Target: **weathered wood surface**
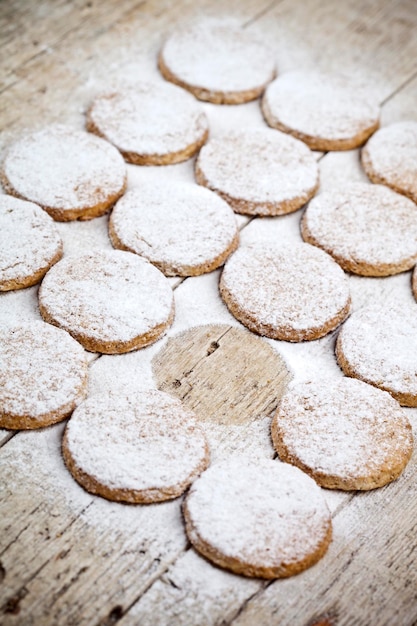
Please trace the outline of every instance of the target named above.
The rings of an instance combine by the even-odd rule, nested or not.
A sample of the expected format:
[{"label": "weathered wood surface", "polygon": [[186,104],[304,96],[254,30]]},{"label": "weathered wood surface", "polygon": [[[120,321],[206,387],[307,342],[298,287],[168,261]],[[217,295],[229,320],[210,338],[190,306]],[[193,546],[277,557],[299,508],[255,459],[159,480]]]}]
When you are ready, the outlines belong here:
[{"label": "weathered wood surface", "polygon": [[[180,499],[164,504],[140,507],[109,503],[84,492],[67,473],[60,454],[61,424],[38,432],[20,433],[0,432],[0,624],[155,625],[267,624],[404,625],[417,624],[417,572],[414,565],[417,542],[415,522],[417,468],[415,456],[398,482],[370,494],[325,493],[333,514],[334,539],[326,558],[305,573],[287,580],[266,583],[229,574],[209,564],[189,547],[183,530]],[[329,0],[230,0],[226,3],[187,0],[51,1],[4,0],[0,4],[0,110],[1,146],[25,128],[59,120],[82,128],[85,110],[93,96],[106,85],[143,78],[158,78],[155,53],[171,27],[198,14],[233,15],[245,28],[258,29],[274,48],[280,70],[317,66],[351,73],[383,104],[382,123],[417,117],[417,7],[414,1],[350,0],[339,4]],[[278,393],[263,393],[251,404],[252,387],[238,385],[243,362],[255,366],[268,345],[283,355],[296,378],[340,373],[333,355],[335,333],[315,342],[292,344],[249,337],[246,362],[233,339],[242,330],[218,297],[218,271],[205,276],[170,282],[175,290],[176,320],[166,339],[140,352],[117,356],[90,356],[90,394],[172,385],[177,390],[189,389],[185,398],[196,410],[212,406],[214,417],[205,420],[214,458],[233,453],[274,456],[269,437],[269,417]],[[411,299],[410,273],[384,279],[350,277],[354,310],[372,301]],[[107,216],[88,222],[59,225],[67,255],[94,248],[111,248],[107,234]],[[299,213],[276,219],[239,219],[243,241],[270,238],[299,242]],[[360,167],[358,151],[319,155],[322,190],[352,180],[367,180]],[[239,107],[205,105],[213,135],[224,127],[263,124],[257,102]],[[23,318],[38,319],[37,287],[0,296],[0,324]],[[193,179],[192,162],[164,168],[129,168],[129,187],[136,187],[144,179]],[[242,420],[225,422],[229,408],[217,419],[222,396],[242,410]],[[223,325],[230,330],[213,338],[204,331],[189,331],[199,324]],[[279,386],[286,374],[280,366],[269,377]],[[275,359],[271,352],[258,373],[267,372]],[[416,409],[407,411],[414,427],[417,423]],[[210,406],[210,392],[217,395]]]}]

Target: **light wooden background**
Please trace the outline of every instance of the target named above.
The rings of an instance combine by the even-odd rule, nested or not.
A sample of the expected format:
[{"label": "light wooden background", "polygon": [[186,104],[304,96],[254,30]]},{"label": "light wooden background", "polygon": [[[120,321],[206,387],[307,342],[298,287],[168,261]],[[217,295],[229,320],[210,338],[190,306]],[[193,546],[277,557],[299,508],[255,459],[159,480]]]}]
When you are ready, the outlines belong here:
[{"label": "light wooden background", "polygon": [[[63,424],[36,432],[0,432],[0,623],[5,625],[200,626],[232,624],[236,626],[306,625],[409,626],[417,623],[417,469],[415,457],[397,482],[374,492],[359,494],[325,492],[333,514],[334,538],[326,558],[309,570],[288,580],[269,582],[246,579],[222,571],[199,557],[187,542],[182,526],[180,499],[164,504],[140,507],[109,503],[84,492],[66,471],[59,452]],[[146,78],[159,79],[155,57],[163,39],[175,25],[199,15],[233,16],[244,28],[259,32],[274,48],[279,71],[318,67],[352,74],[382,105],[382,124],[417,117],[417,3],[413,0],[283,0],[175,1],[138,0],[1,0],[0,5],[1,67],[0,100],[1,149],[24,129],[57,120],[82,129],[86,107],[102,88]],[[271,410],[287,377],[299,379],[320,375],[341,375],[333,358],[334,334],[312,343],[296,344],[261,340],[240,331],[217,295],[218,271],[206,276],[170,282],[175,290],[176,319],[168,337],[149,349],[122,356],[91,356],[90,394],[159,386],[194,391],[186,396],[203,420],[211,443],[213,461],[229,454],[273,455],[268,433]],[[374,301],[411,300],[410,273],[386,279],[350,278],[354,310]],[[106,216],[87,223],[60,224],[66,255],[96,248],[110,248]],[[272,237],[284,241],[298,241],[300,212],[293,215],[274,219],[239,219],[243,241]],[[344,153],[319,154],[322,189],[365,178],[359,165],[358,150]],[[237,107],[205,106],[213,135],[228,126],[263,125],[257,102]],[[0,323],[39,318],[35,288],[0,295]],[[143,179],[193,180],[192,162],[163,168],[129,167],[129,187],[138,186]],[[224,375],[219,378],[210,366],[213,351]],[[288,376],[276,356],[277,349],[291,367]],[[214,328],[190,331],[197,324],[216,324]],[[417,425],[416,410],[407,409],[413,427]],[[252,392],[257,379],[262,381],[258,395]],[[224,402],[213,406],[219,392]]]}]

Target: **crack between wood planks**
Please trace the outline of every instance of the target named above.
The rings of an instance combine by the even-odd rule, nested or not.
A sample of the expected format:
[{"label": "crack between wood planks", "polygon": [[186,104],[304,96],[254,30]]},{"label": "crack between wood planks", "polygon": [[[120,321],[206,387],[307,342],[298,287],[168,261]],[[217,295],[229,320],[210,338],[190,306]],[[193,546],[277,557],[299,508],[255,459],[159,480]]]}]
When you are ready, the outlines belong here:
[{"label": "crack between wood planks", "polygon": [[254,23],[266,14],[277,5],[282,4],[283,0],[273,0],[273,1],[269,3],[266,7],[257,13],[251,18],[242,24],[242,28],[246,28]]},{"label": "crack between wood planks", "polygon": [[417,69],[414,73],[399,86],[388,96],[380,103],[381,108],[382,107],[398,94],[401,91],[417,78]]},{"label": "crack between wood planks", "polygon": [[18,431],[12,431],[8,433],[7,433],[0,443],[0,449],[6,445],[16,434],[17,436]]}]

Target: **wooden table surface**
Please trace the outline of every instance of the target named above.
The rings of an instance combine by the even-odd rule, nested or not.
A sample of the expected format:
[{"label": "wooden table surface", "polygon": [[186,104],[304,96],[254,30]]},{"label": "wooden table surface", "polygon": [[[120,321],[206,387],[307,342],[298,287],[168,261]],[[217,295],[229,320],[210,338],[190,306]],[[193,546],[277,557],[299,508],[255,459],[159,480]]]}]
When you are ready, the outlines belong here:
[{"label": "wooden table surface", "polygon": [[[59,451],[63,424],[33,432],[0,431],[1,498],[0,527],[0,623],[4,625],[195,625],[269,626],[274,625],[399,626],[417,624],[417,468],[415,455],[399,481],[370,493],[324,492],[333,514],[334,537],[328,553],[318,564],[296,577],[269,582],[235,576],[217,568],[197,555],[185,538],[181,514],[181,498],[159,505],[133,506],[111,503],[84,492],[66,471]],[[415,0],[284,0],[174,1],[142,0],[2,0],[0,4],[1,68],[0,99],[1,149],[24,129],[58,121],[82,129],[86,107],[101,89],[141,79],[161,80],[156,67],[156,54],[165,37],[175,26],[199,15],[232,16],[246,29],[257,31],[274,48],[279,71],[313,67],[349,73],[382,104],[382,124],[417,118],[417,4]],[[201,418],[210,440],[213,462],[230,454],[273,455],[269,434],[270,417],[282,387],[290,377],[341,375],[334,358],[334,333],[318,341],[298,344],[262,340],[248,333],[231,317],[218,296],[219,271],[200,277],[170,281],[175,292],[176,320],[167,337],[150,348],[122,356],[90,355],[90,395],[159,386],[181,395]],[[354,311],[371,302],[411,301],[410,272],[384,279],[349,277]],[[268,219],[238,217],[242,242],[272,238],[281,241],[299,241],[300,211],[290,216]],[[87,222],[59,224],[66,255],[110,246],[106,216]],[[366,180],[359,163],[358,151],[318,154],[322,190],[354,180]],[[223,128],[263,125],[258,102],[237,106],[204,105],[213,137]],[[0,324],[22,319],[39,319],[36,287],[0,295]],[[139,186],[142,180],[193,180],[193,162],[164,167],[129,167],[129,187]],[[417,410],[406,409],[414,428],[417,424]],[[288,374],[276,351],[287,361]]]}]

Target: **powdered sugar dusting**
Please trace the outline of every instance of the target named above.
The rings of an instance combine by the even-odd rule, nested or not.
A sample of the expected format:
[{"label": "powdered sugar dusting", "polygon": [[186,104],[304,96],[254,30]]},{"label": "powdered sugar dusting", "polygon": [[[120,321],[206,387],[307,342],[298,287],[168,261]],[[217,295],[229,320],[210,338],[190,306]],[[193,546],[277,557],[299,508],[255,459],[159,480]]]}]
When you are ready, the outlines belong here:
[{"label": "powdered sugar dusting", "polygon": [[28,279],[36,273],[41,271],[45,272],[54,260],[58,260],[62,253],[62,241],[53,221],[41,208],[34,204],[5,195],[0,195],[0,291],[10,281],[22,282]]},{"label": "powdered sugar dusting", "polygon": [[57,324],[70,332],[79,333],[105,341],[128,341],[151,330],[158,325],[167,323],[172,309],[173,297],[172,291],[165,277],[152,265],[145,260],[133,254],[116,250],[106,252],[96,251],[90,254],[64,259],[55,265],[46,275],[40,289],[39,298],[44,308]]},{"label": "powdered sugar dusting", "polygon": [[35,422],[47,414],[79,402],[83,398],[87,379],[87,362],[85,353],[81,346],[64,331],[43,322],[33,322],[0,330],[0,413],[4,415],[25,416]]},{"label": "powdered sugar dusting", "polygon": [[402,460],[405,465],[411,453],[413,444],[411,430],[406,413],[389,394],[355,379],[335,378],[293,385],[284,396],[274,418],[277,429],[277,435],[290,455],[312,470],[345,481],[351,481],[367,479],[377,480],[380,472],[388,473],[396,469]]},{"label": "powdered sugar dusting", "polygon": [[104,485],[114,489],[144,490],[149,489],[165,489],[188,480],[205,459],[207,452],[204,434],[194,423],[193,414],[185,409],[178,400],[158,391],[148,391],[140,394],[105,396],[94,396],[79,406],[68,423],[66,433],[66,441],[72,457],[78,467]]},{"label": "powdered sugar dusting", "polygon": [[275,72],[273,55],[267,46],[248,31],[244,31],[230,20],[216,20],[207,18],[179,30],[170,35],[161,52],[165,64],[176,77],[192,86],[228,93],[236,91],[243,91],[261,87],[272,79]]},{"label": "powdered sugar dusting", "polygon": [[95,99],[88,113],[89,118],[104,137],[124,152],[132,152],[141,155],[162,155],[178,152],[202,140],[208,128],[207,118],[200,105],[191,94],[170,83],[138,83],[134,87],[101,95]]},{"label": "powdered sugar dusting", "polygon": [[323,248],[330,254],[334,255],[341,264],[346,263],[348,269],[362,273],[365,269],[368,273],[379,270],[371,266],[387,265],[386,274],[409,269],[417,262],[417,206],[411,201],[383,186],[357,183],[345,185],[343,188],[319,194],[310,202],[303,218],[304,237]]},{"label": "powdered sugar dusting", "polygon": [[75,130],[59,125],[53,125],[25,136],[11,145],[6,155],[3,166],[4,173],[8,182],[18,195],[46,207],[64,210],[88,208],[107,201],[111,197],[121,193],[125,183],[126,169],[122,157],[114,147],[101,139],[83,131]]},{"label": "powdered sugar dusting", "polygon": [[156,185],[152,183],[143,183],[138,190],[129,192],[118,202],[111,215],[111,228],[124,247],[145,257],[157,266],[168,275],[186,275],[200,269],[204,272],[204,265],[210,265],[210,270],[221,264],[237,236],[237,226],[233,211],[223,200],[213,193],[199,186],[185,183],[167,183]]},{"label": "powdered sugar dusting", "polygon": [[243,562],[265,567],[273,567],[283,563],[287,565],[301,561],[315,550],[324,541],[330,525],[330,514],[320,489],[312,479],[295,467],[267,459],[257,459],[255,463],[248,458],[242,457],[213,465],[194,483],[186,501],[186,510],[195,529],[190,538],[200,538],[228,557],[237,558]]}]

